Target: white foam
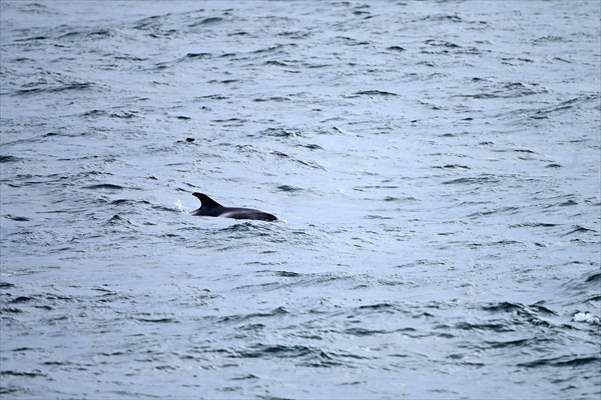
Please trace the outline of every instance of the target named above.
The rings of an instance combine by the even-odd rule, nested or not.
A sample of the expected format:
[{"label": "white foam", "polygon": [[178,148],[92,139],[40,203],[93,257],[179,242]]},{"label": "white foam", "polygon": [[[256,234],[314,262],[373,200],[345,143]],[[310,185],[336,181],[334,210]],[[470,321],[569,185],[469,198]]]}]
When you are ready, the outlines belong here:
[{"label": "white foam", "polygon": [[177,199],[175,203],[175,207],[176,207],[178,211],[182,212],[186,212],[188,211],[183,205],[180,199]]},{"label": "white foam", "polygon": [[588,312],[578,312],[573,316],[572,320],[575,322],[584,322],[589,323],[595,325],[599,325],[601,324],[601,320],[598,316],[594,316],[594,315]]}]

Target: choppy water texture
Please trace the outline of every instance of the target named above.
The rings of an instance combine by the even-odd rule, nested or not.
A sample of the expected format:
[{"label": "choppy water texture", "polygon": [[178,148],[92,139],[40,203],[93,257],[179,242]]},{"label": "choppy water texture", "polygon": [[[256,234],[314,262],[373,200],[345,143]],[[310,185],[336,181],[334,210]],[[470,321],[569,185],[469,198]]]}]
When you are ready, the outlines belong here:
[{"label": "choppy water texture", "polygon": [[[598,399],[601,391],[600,156],[600,5],[598,1],[321,2],[30,2],[1,0],[1,253],[1,392],[7,398],[290,398],[491,398]],[[193,191],[205,192],[226,205],[258,208],[276,214],[285,221],[273,223],[190,216],[189,211],[198,206]]]}]

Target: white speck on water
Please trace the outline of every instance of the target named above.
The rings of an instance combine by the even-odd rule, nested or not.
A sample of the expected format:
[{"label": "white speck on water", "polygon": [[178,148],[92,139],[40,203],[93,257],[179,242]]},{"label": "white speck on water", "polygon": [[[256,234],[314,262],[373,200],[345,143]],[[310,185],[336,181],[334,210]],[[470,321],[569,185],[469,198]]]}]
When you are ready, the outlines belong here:
[{"label": "white speck on water", "polygon": [[175,203],[175,206],[178,211],[183,213],[184,212],[188,212],[189,210],[185,207],[180,199],[177,199]]}]

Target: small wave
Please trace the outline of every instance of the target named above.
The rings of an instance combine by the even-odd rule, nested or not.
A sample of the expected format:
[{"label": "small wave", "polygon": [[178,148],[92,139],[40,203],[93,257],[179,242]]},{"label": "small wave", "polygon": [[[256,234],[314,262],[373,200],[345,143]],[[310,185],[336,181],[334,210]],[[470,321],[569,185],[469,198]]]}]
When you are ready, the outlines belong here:
[{"label": "small wave", "polygon": [[90,185],[82,187],[85,189],[100,189],[117,190],[121,190],[126,188],[124,187],[119,185],[113,184],[93,184],[95,185]]},{"label": "small wave", "polygon": [[491,348],[501,348],[524,347],[528,347],[533,341],[537,342],[545,339],[534,339],[536,340],[528,339],[515,339],[517,340],[499,341],[485,341],[484,343]]},{"label": "small wave", "polygon": [[106,29],[99,29],[101,30],[81,31],[71,31],[63,34],[57,37],[57,39],[71,39],[92,38],[105,38],[113,36],[113,34],[110,30]]},{"label": "small wave", "polygon": [[95,117],[104,116],[108,113],[106,111],[97,109],[94,109],[83,113],[82,116],[87,117]]},{"label": "small wave", "polygon": [[261,236],[265,236],[270,234],[268,233],[272,231],[273,224],[265,224],[259,221],[255,222],[251,222],[236,223],[225,228],[219,230],[219,232],[231,234],[234,233],[250,233]]},{"label": "small wave", "polygon": [[19,63],[32,62],[36,61],[30,58],[24,57],[17,57],[19,58],[15,58],[14,61]]},{"label": "small wave", "polygon": [[303,39],[311,36],[312,35],[310,32],[302,31],[282,31],[284,32],[279,32],[277,35],[279,36],[288,37],[292,39]]},{"label": "small wave", "polygon": [[571,40],[568,40],[561,36],[551,35],[547,35],[535,39],[531,42],[536,45],[541,44],[552,42],[568,42]]},{"label": "small wave", "polygon": [[325,170],[325,168],[316,162],[314,161],[304,161],[300,159],[294,158],[287,154],[279,151],[270,151],[270,154],[274,155],[280,158],[287,159],[300,164],[307,167],[317,169]]},{"label": "small wave", "polygon": [[512,332],[515,330],[505,323],[477,323],[461,322],[454,325],[455,329],[466,330],[475,330],[479,331],[481,330],[499,332],[499,333],[508,332]]},{"label": "small wave", "polygon": [[364,41],[356,39],[351,37],[343,36],[338,36],[337,39],[341,39],[345,45],[350,46],[362,46],[367,45],[370,43],[368,41]]},{"label": "small wave", "polygon": [[347,365],[348,363],[339,358],[348,358],[361,359],[365,357],[348,353],[329,353],[316,347],[300,345],[289,345],[277,344],[271,345],[260,343],[248,347],[244,350],[237,351],[233,357],[238,358],[256,358],[269,359],[273,358],[292,359],[301,359],[300,365],[317,368],[323,367],[327,368],[337,366]]},{"label": "small wave", "polygon": [[279,102],[284,102],[292,100],[288,97],[280,96],[271,96],[273,97],[260,98],[256,98],[252,100],[255,102],[266,102],[270,101]]},{"label": "small wave", "polygon": [[9,301],[10,304],[23,303],[25,303],[34,300],[32,297],[26,296],[19,296]]},{"label": "small wave", "polygon": [[290,358],[301,357],[316,352],[320,352],[320,350],[308,346],[296,345],[268,345],[260,343],[255,345],[251,346],[249,350],[241,351],[238,352],[237,356],[243,358],[258,358],[267,357]]},{"label": "small wave", "polygon": [[141,19],[137,21],[133,28],[143,30],[150,27],[156,27],[160,20],[164,19],[167,15],[154,15],[156,16],[152,16]]},{"label": "small wave", "polygon": [[229,99],[229,97],[224,95],[218,94],[211,94],[213,95],[209,95],[199,96],[198,99],[203,99],[220,100],[225,100]]},{"label": "small wave", "polygon": [[379,90],[366,90],[362,91],[359,91],[354,93],[355,95],[359,95],[359,96],[363,95],[370,96],[398,96],[398,94],[391,92]]},{"label": "small wave", "polygon": [[299,144],[298,146],[310,149],[311,150],[322,150],[324,149],[320,146],[316,144]]},{"label": "small wave", "polygon": [[499,180],[490,176],[482,176],[478,177],[470,177],[460,178],[452,180],[442,182],[442,184],[466,184],[466,185],[487,183],[498,183]]},{"label": "small wave", "polygon": [[162,211],[178,213],[182,212],[177,208],[178,207],[174,208],[163,205],[158,205],[154,204],[150,206],[152,207],[151,208],[155,210]]},{"label": "small wave", "polygon": [[21,388],[8,386],[0,386],[0,395],[6,395],[19,392],[22,391],[27,391],[22,389]]},{"label": "small wave", "polygon": [[15,221],[22,222],[30,221],[30,219],[26,217],[20,216],[14,216],[10,214],[4,215],[5,218]]},{"label": "small wave", "polygon": [[303,136],[302,131],[298,129],[272,128],[268,128],[262,131],[261,130],[261,135],[277,137],[287,137],[285,138],[294,137],[299,137]]},{"label": "small wave", "polygon": [[357,336],[372,336],[374,335],[390,333],[390,332],[382,330],[376,330],[368,329],[357,327],[353,328],[349,328],[344,330],[343,333],[350,335]]},{"label": "small wave", "polygon": [[575,233],[584,233],[593,232],[597,233],[597,231],[592,229],[586,228],[579,225],[576,225],[572,227],[572,230],[560,236],[566,236],[571,235]]},{"label": "small wave", "polygon": [[518,365],[516,366],[529,368],[546,367],[550,366],[553,367],[575,367],[592,364],[601,364],[601,357],[595,356],[575,356],[572,355],[568,356],[563,356],[559,357],[542,359],[535,360],[528,362],[516,364]]},{"label": "small wave", "polygon": [[138,317],[133,319],[141,322],[154,323],[160,323],[158,324],[167,323],[179,323],[179,321],[174,318],[167,317],[163,318],[152,318],[142,317]]},{"label": "small wave", "polygon": [[188,25],[188,27],[195,27],[203,25],[206,26],[210,25],[214,25],[224,21],[224,19],[220,17],[207,17]]},{"label": "small wave", "polygon": [[134,204],[138,203],[143,204],[150,204],[150,202],[144,200],[140,201],[128,199],[117,199],[112,201],[109,203],[113,205]]},{"label": "small wave", "polygon": [[81,32],[77,31],[72,31],[68,32],[58,36],[57,39],[70,38],[68,37],[80,36],[81,34]]},{"label": "small wave", "polygon": [[72,363],[68,361],[46,361],[41,364],[48,366],[65,366],[72,365]]},{"label": "small wave", "polygon": [[303,189],[302,188],[289,185],[279,185],[281,186],[277,186],[277,188],[279,191],[288,192],[296,192],[303,191]]},{"label": "small wave", "polygon": [[120,55],[115,55],[113,58],[116,60],[121,61],[125,61],[140,62],[148,60],[147,58],[138,57],[133,55],[127,54],[118,54]]},{"label": "small wave", "polygon": [[463,169],[471,169],[468,166],[460,164],[444,164],[446,165],[438,166],[434,166],[431,168],[444,169],[458,169],[456,168]]},{"label": "small wave", "polygon": [[280,306],[268,312],[264,313],[255,313],[235,315],[226,316],[219,319],[218,322],[234,322],[245,321],[249,319],[260,318],[267,318],[272,317],[289,314],[289,311],[284,307]]},{"label": "small wave", "polygon": [[561,168],[561,164],[553,163],[545,165],[545,168]]},{"label": "small wave", "polygon": [[501,59],[503,62],[503,64],[514,65],[518,65],[526,63],[534,63],[534,60],[528,58],[522,57],[502,57]]},{"label": "small wave", "polygon": [[520,245],[524,245],[524,243],[519,241],[504,239],[506,240],[502,240],[491,242],[486,243],[483,245],[490,246],[505,246]]},{"label": "small wave", "polygon": [[279,50],[287,46],[296,46],[296,44],[292,43],[288,43],[290,44],[277,44],[277,45],[252,51],[250,52],[253,54],[258,54],[274,52],[274,51]]},{"label": "small wave", "polygon": [[20,309],[13,307],[5,307],[0,309],[0,315],[7,313],[16,314],[18,314],[24,312]]},{"label": "small wave", "polygon": [[601,272],[599,273],[593,273],[588,276],[585,280],[585,282],[590,283],[600,283],[601,281]]},{"label": "small wave", "polygon": [[508,226],[511,228],[534,227],[550,228],[553,227],[559,226],[559,224],[551,223],[528,222],[526,222],[526,223],[514,224]]},{"label": "small wave", "polygon": [[10,155],[0,155],[0,163],[3,163],[16,162],[20,160],[21,160],[21,158]]},{"label": "small wave", "polygon": [[[224,126],[242,126],[245,122],[246,124],[247,120],[238,118],[230,118],[226,119],[215,119],[210,121],[214,123],[224,124]],[[245,146],[250,147],[252,147],[252,145],[235,145],[240,147],[241,148]]]},{"label": "small wave", "polygon": [[328,285],[337,281],[352,281],[356,279],[349,275],[330,273],[309,273],[296,276],[298,279],[282,281],[282,280],[267,283],[246,285],[235,288],[238,289],[245,289],[254,290],[258,289],[262,291],[279,290],[283,288],[302,287],[312,287]]},{"label": "small wave", "polygon": [[49,39],[49,37],[40,35],[36,36],[19,39],[16,39],[15,42],[25,42],[36,41],[45,40]]},{"label": "small wave", "polygon": [[47,375],[40,372],[42,371],[36,370],[30,372],[22,371],[5,370],[1,370],[3,371],[0,371],[0,376],[7,376],[24,377],[31,378],[40,377],[44,377]]},{"label": "small wave", "polygon": [[424,42],[424,43],[431,46],[437,47],[456,48],[460,48],[461,46],[449,41],[433,39],[429,39]]},{"label": "small wave", "polygon": [[46,5],[34,2],[28,3],[30,2],[23,2],[20,8],[19,8],[21,12],[28,13],[38,14],[59,15],[59,13],[53,10]]},{"label": "small wave", "polygon": [[521,97],[547,93],[548,90],[536,83],[510,82],[503,82],[492,87],[488,87],[482,92],[474,94],[456,95],[453,97],[458,97],[480,99],[503,98],[508,98]]},{"label": "small wave", "polygon": [[418,199],[412,196],[397,197],[393,196],[387,196],[382,199],[382,200],[386,202],[392,202],[407,201],[411,202],[419,200]]},{"label": "small wave", "polygon": [[15,285],[8,282],[0,282],[0,289],[7,289],[15,287]]},{"label": "small wave", "polygon": [[572,206],[577,205],[579,204],[575,201],[570,199],[570,200],[563,202],[556,204],[561,207]]},{"label": "small wave", "polygon": [[303,275],[301,274],[296,272],[288,271],[273,271],[273,273],[275,276],[286,277],[299,277]]},{"label": "small wave", "polygon": [[366,185],[364,186],[358,186],[353,188],[353,190],[360,191],[375,189],[397,189],[400,187],[396,185]]},{"label": "small wave", "polygon": [[357,310],[370,311],[379,312],[390,313],[394,313],[398,311],[399,311],[399,309],[396,305],[388,303],[375,303],[377,304],[365,305],[357,307]]},{"label": "small wave", "polygon": [[135,111],[119,111],[121,112],[116,112],[109,114],[109,117],[112,118],[127,119],[131,119],[136,117],[138,113]]},{"label": "small wave", "polygon": [[535,113],[530,114],[530,118],[535,119],[544,119],[548,118],[551,114],[571,109],[581,104],[585,104],[589,103],[594,104],[598,101],[600,95],[585,95],[577,97],[559,103],[555,105],[539,109],[534,112]]},{"label": "small wave", "polygon": [[373,220],[390,220],[395,218],[388,216],[384,216],[372,214],[368,215],[367,215],[363,218]]},{"label": "small wave", "polygon": [[420,19],[420,21],[425,21],[446,22],[463,22],[463,20],[460,16],[453,14],[454,15],[444,14],[438,14],[434,15],[428,15]]},{"label": "small wave", "polygon": [[132,224],[129,220],[118,215],[114,215],[105,223],[108,225],[132,225]]},{"label": "small wave", "polygon": [[83,82],[81,83],[76,83],[64,84],[59,86],[49,87],[38,87],[22,89],[19,89],[14,92],[15,95],[26,95],[42,93],[53,93],[66,91],[73,90],[86,90],[93,87],[94,84],[90,82]]},{"label": "small wave", "polygon": [[259,379],[260,379],[257,375],[251,374],[247,374],[245,375],[229,378],[229,380],[235,380],[233,381],[240,380]]},{"label": "small wave", "polygon": [[266,65],[271,65],[284,67],[288,67],[292,66],[285,62],[276,60],[269,60],[264,63]]},{"label": "small wave", "polygon": [[212,54],[210,53],[200,52],[202,53],[187,53],[184,58],[180,59],[180,61],[189,60],[204,59],[212,57]]},{"label": "small wave", "polygon": [[552,315],[556,315],[556,313],[549,309],[539,304],[533,304],[529,306],[519,303],[503,302],[498,303],[493,303],[483,306],[482,309],[486,311],[493,312],[515,312],[530,315],[537,313],[540,313]]}]

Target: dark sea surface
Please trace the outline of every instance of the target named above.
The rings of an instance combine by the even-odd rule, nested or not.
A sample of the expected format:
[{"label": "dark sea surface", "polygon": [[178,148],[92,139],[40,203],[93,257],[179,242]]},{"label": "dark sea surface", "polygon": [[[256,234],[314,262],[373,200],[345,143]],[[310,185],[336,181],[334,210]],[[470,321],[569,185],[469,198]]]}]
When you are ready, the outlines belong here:
[{"label": "dark sea surface", "polygon": [[[601,137],[601,1],[411,1],[337,2],[315,1],[37,2],[1,0],[0,5],[0,226],[0,395],[8,399],[242,399],[599,399],[601,392],[601,202],[600,189]],[[279,216],[276,223],[191,216],[200,203],[190,193],[202,191],[225,205],[258,208]]]}]

